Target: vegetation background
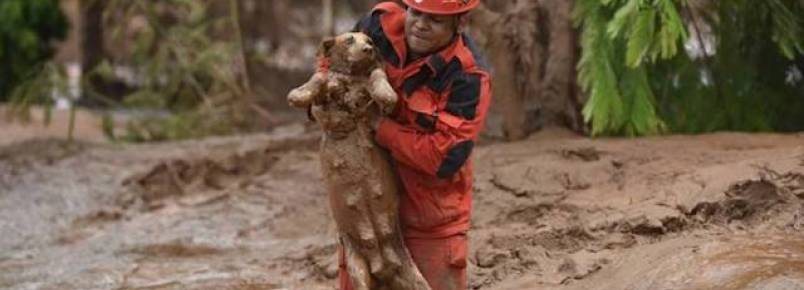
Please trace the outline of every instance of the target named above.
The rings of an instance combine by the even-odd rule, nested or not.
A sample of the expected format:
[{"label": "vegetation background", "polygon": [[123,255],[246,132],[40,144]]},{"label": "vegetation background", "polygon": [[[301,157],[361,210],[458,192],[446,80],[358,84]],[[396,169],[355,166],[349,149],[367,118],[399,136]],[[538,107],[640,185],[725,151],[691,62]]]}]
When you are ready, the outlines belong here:
[{"label": "vegetation background", "polygon": [[[804,109],[803,0],[484,0],[471,17],[466,32],[473,35],[493,68],[494,88],[492,111],[481,144],[474,150],[473,207],[467,266],[470,289],[804,289]],[[0,233],[0,289],[294,289],[331,290],[338,280],[337,231],[330,214],[318,150],[320,135],[302,110],[289,109],[285,99],[288,90],[304,82],[314,72],[316,47],[323,37],[349,30],[377,1],[365,0],[0,0]],[[674,136],[627,139],[662,134]]]},{"label": "vegetation background", "polygon": [[[489,135],[518,140],[545,126],[562,126],[589,135],[639,136],[672,133],[698,133],[718,131],[799,131],[804,129],[804,92],[804,1],[792,0],[746,1],[688,0],[519,0],[515,1],[487,0],[473,15],[468,31],[479,41],[494,69],[495,100]],[[312,72],[317,42],[324,36],[346,31],[378,1],[284,0],[159,0],[4,0],[0,4],[0,102],[10,103],[14,117],[30,119],[30,105],[41,105],[49,109],[60,99],[70,107],[81,106],[106,115],[107,135],[114,140],[143,141],[179,139],[262,130],[299,118],[284,104],[285,93]],[[119,111],[134,116],[120,121]],[[58,47],[59,58],[52,59]]]}]

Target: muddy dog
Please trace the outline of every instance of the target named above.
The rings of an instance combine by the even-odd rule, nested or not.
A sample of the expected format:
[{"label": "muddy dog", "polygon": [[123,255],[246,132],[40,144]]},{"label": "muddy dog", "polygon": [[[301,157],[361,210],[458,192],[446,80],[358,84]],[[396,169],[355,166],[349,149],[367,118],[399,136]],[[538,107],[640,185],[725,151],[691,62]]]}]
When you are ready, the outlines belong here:
[{"label": "muddy dog", "polygon": [[306,83],[288,94],[289,105],[299,108],[310,108],[310,113],[323,130],[320,152],[321,165],[329,194],[331,211],[335,219],[346,258],[350,279],[355,290],[387,289],[392,290],[430,290],[429,286],[415,265],[404,243],[399,226],[398,211],[398,183],[388,155],[374,143],[370,125],[373,119],[392,111],[397,101],[397,96],[388,81],[378,55],[369,37],[361,33],[347,33],[322,42],[319,53],[328,58],[330,63],[328,73],[318,72]]}]

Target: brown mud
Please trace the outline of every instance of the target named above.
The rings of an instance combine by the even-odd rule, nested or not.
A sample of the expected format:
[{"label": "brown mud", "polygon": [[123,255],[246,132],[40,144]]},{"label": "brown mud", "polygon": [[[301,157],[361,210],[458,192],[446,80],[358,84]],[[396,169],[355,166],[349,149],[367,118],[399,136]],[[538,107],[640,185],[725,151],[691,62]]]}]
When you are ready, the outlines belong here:
[{"label": "brown mud", "polygon": [[[730,133],[696,136],[674,136],[638,139],[588,139],[557,130],[547,130],[518,143],[487,143],[475,151],[476,176],[473,223],[470,234],[469,271],[471,289],[804,289],[804,135],[741,134]],[[267,134],[148,145],[119,145],[83,143],[76,149],[65,149],[57,140],[32,140],[0,147],[0,232],[0,289],[335,289],[337,264],[335,257],[336,230],[331,217],[317,151],[319,132],[308,132],[299,124]]]}]

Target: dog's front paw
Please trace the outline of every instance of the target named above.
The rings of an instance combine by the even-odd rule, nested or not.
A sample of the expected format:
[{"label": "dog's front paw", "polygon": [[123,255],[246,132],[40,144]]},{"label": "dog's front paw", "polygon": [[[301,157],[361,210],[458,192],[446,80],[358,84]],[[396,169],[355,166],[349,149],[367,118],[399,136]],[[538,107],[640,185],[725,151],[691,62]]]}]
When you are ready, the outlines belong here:
[{"label": "dog's front paw", "polygon": [[376,70],[372,73],[370,87],[369,91],[372,97],[379,106],[383,114],[389,114],[393,112],[398,100],[398,96],[389,83],[385,74],[382,70]]},{"label": "dog's front paw", "polygon": [[287,99],[290,106],[298,108],[305,108],[309,107],[312,103],[313,98],[314,94],[309,88],[303,86],[298,88],[294,89],[288,94]]},{"label": "dog's front paw", "polygon": [[316,98],[322,91],[322,87],[325,82],[325,77],[323,73],[315,73],[308,82],[301,86],[292,90],[287,97],[288,102],[290,106],[298,108],[307,108],[312,105]]}]

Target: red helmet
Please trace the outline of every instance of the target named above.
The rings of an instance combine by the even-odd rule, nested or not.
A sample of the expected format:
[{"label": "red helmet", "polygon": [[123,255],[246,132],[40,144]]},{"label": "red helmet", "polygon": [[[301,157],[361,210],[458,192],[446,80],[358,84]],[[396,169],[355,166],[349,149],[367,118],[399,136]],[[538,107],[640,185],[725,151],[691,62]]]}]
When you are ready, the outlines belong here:
[{"label": "red helmet", "polygon": [[405,4],[414,9],[422,12],[430,14],[447,15],[458,14],[470,11],[480,4],[480,0],[402,0]]}]

